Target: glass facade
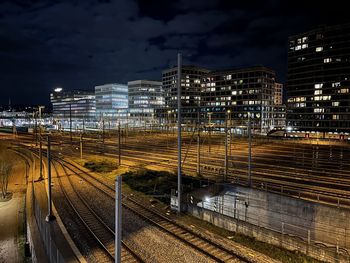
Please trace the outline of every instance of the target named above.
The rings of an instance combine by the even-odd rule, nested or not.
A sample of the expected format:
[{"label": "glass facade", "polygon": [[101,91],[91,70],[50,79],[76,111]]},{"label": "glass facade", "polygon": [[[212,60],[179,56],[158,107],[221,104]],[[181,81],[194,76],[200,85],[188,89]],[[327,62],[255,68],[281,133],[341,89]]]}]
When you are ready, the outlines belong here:
[{"label": "glass facade", "polygon": [[128,82],[129,106],[129,117],[133,119],[154,119],[155,111],[158,108],[164,107],[165,103],[164,100],[164,96],[162,88],[162,83],[158,81],[141,80],[132,81]]},{"label": "glass facade", "polygon": [[66,91],[54,92],[50,94],[50,100],[52,104],[53,112],[53,118],[58,120],[61,119],[67,119],[71,118],[77,120],[89,120],[91,121],[95,119],[96,113],[96,105],[95,96],[93,92],[74,90],[76,91]]},{"label": "glass facade", "polygon": [[127,118],[128,104],[128,89],[127,85],[121,84],[116,84],[106,84],[95,87],[96,105],[96,115],[97,119],[105,118],[106,117],[111,120],[123,119]]}]

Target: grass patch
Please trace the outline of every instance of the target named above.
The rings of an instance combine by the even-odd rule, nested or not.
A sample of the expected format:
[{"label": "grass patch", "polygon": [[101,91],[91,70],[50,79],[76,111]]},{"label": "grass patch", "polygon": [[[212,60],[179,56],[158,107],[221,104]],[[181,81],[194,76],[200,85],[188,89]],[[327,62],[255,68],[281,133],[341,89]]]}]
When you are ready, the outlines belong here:
[{"label": "grass patch", "polygon": [[[144,194],[153,196],[163,202],[168,204],[170,201],[170,194],[172,189],[177,189],[177,176],[172,173],[164,171],[157,171],[145,169],[141,169],[136,171],[130,171],[123,174],[123,182],[127,184],[131,189],[141,192]],[[199,187],[199,181],[187,176],[183,176],[182,180],[183,184],[183,192],[185,193]]]},{"label": "grass patch", "polygon": [[105,161],[89,161],[85,162],[83,166],[93,172],[102,173],[109,173],[113,171],[114,170],[118,169],[118,166],[110,162],[108,162],[104,160]]}]

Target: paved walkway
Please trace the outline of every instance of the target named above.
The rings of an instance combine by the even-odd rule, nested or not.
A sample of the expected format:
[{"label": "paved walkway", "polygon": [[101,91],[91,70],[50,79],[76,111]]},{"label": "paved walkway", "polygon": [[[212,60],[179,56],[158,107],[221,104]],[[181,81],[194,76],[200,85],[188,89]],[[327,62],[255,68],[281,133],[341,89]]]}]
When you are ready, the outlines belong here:
[{"label": "paved walkway", "polygon": [[24,231],[24,200],[26,187],[25,170],[25,164],[23,160],[18,157],[12,152],[8,150],[8,153],[14,161],[15,165],[12,171],[12,175],[10,178],[8,190],[14,194],[11,200],[6,202],[0,202],[0,263],[5,262],[23,262],[24,252],[24,244],[25,240]]}]

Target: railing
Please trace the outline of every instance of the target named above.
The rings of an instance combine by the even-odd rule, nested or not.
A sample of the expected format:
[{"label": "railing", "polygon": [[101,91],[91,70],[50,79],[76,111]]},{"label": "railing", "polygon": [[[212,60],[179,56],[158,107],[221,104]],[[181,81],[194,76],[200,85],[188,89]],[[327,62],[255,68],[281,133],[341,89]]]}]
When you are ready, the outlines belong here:
[{"label": "railing", "polygon": [[42,210],[35,194],[34,188],[33,184],[32,191],[32,199],[35,219],[39,230],[44,247],[46,254],[49,259],[49,262],[56,263],[64,263],[65,261],[55,242],[52,237],[52,228],[50,223],[45,220],[46,215],[44,211]]}]

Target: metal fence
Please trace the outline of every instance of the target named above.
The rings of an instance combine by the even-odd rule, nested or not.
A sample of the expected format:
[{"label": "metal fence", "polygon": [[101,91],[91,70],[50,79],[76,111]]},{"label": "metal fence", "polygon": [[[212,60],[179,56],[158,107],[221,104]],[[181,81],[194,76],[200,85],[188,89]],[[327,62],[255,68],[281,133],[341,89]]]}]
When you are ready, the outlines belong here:
[{"label": "metal fence", "polygon": [[45,220],[46,215],[44,211],[42,210],[35,194],[34,188],[33,186],[32,191],[33,198],[32,198],[34,210],[34,214],[35,218],[43,243],[46,254],[49,259],[49,262],[56,263],[64,263],[65,261],[55,242],[52,237],[52,228],[50,223]]}]

